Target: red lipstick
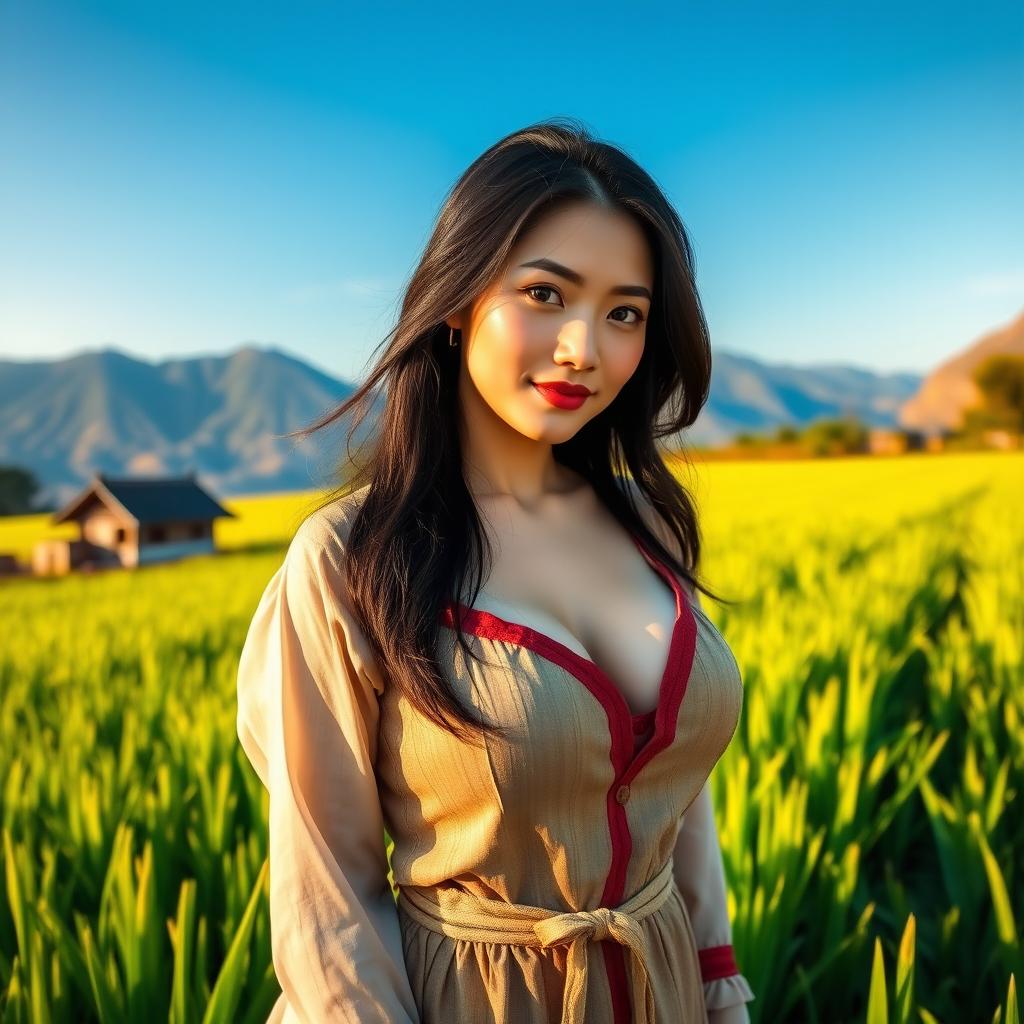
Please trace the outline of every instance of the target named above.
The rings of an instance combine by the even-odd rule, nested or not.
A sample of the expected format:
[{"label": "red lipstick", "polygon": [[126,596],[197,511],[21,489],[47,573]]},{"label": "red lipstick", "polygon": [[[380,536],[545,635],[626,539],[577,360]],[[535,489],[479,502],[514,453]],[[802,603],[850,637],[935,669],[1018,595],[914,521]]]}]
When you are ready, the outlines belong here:
[{"label": "red lipstick", "polygon": [[558,408],[570,410],[579,408],[592,393],[589,389],[582,385],[578,385],[563,381],[534,382],[533,386],[548,402]]}]

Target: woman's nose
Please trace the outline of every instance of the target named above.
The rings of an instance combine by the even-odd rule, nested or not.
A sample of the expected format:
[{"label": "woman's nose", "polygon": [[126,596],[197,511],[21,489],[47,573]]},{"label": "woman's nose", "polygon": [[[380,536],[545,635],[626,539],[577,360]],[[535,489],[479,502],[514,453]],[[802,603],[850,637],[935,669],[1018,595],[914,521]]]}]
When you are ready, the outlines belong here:
[{"label": "woman's nose", "polygon": [[558,345],[555,353],[564,357],[571,357],[576,364],[580,366],[592,365],[596,360],[597,356],[596,345],[596,332],[590,324],[582,318],[576,318],[563,324],[558,332]]}]

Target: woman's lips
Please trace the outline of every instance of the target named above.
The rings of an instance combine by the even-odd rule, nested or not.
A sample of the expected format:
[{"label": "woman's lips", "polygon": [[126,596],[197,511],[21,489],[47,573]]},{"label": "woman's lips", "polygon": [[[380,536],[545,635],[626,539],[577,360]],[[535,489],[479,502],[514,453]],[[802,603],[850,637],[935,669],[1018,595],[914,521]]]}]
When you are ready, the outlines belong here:
[{"label": "woman's lips", "polygon": [[563,394],[553,387],[532,382],[535,389],[552,405],[558,408],[569,410],[577,409],[591,396],[586,394],[574,395]]}]

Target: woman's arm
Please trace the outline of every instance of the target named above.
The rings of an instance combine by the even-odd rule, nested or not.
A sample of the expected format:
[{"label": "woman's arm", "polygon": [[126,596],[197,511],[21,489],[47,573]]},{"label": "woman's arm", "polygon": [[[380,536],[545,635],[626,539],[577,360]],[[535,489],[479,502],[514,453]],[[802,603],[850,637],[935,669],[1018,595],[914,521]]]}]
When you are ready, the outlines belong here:
[{"label": "woman's arm", "polygon": [[274,968],[292,1013],[286,1018],[316,1024],[331,1023],[410,1024],[419,1020],[404,961],[397,910],[388,877],[382,813],[375,778],[379,685],[356,620],[344,600],[343,545],[325,521],[311,517],[296,532],[283,563],[267,585],[251,622],[239,663],[237,732],[245,752],[269,793],[270,926]]},{"label": "woman's arm", "polygon": [[685,813],[673,853],[673,875],[687,906],[699,954],[709,1020],[713,1024],[744,1024],[749,1019],[745,1004],[755,998],[750,986],[739,970],[734,957],[730,922],[727,908],[724,869],[709,786],[707,781]]}]

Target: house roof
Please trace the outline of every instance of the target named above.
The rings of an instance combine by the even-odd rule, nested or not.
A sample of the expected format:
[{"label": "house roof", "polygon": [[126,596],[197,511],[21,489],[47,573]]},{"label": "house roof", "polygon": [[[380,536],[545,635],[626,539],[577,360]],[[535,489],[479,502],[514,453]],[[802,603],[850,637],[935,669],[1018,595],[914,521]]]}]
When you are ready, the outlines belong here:
[{"label": "house roof", "polygon": [[193,473],[183,477],[149,478],[122,478],[96,473],[82,492],[54,514],[53,524],[76,519],[91,497],[96,497],[109,507],[122,513],[141,524],[163,522],[171,520],[207,520],[222,517],[235,517],[198,484]]}]

